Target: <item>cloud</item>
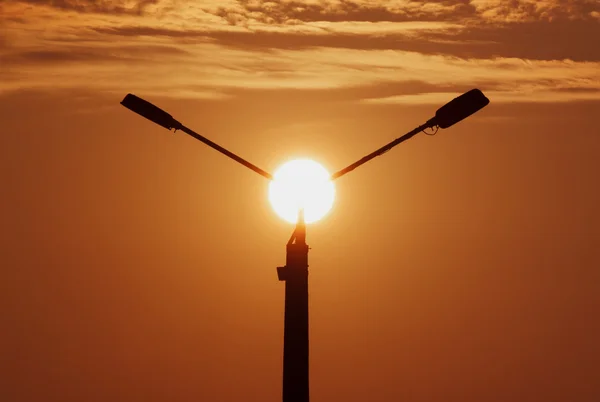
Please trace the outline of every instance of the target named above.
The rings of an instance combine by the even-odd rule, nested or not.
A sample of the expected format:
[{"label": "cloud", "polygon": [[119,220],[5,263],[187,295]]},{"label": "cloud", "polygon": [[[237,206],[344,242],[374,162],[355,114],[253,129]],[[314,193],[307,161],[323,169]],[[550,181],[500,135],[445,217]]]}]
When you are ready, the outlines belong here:
[{"label": "cloud", "polygon": [[[600,80],[600,49],[587,43],[600,34],[599,25],[593,14],[596,6],[589,2],[513,1],[510,10],[500,1],[334,1],[230,1],[180,2],[172,0],[146,2],[61,0],[57,2],[29,0],[27,4],[9,1],[0,6],[7,19],[0,39],[3,68],[0,89],[6,91],[24,87],[63,88],[89,87],[103,91],[141,91],[172,96],[182,96],[220,99],[247,91],[295,90],[327,93],[342,100],[365,100],[369,102],[424,102],[440,93],[453,93],[474,86],[496,92],[498,99],[552,99],[596,98]],[[142,18],[136,10],[147,11]]]},{"label": "cloud", "polygon": [[11,2],[16,3],[21,3],[39,6],[44,6],[54,8],[61,10],[72,11],[83,13],[95,13],[120,15],[125,14],[142,15],[149,6],[156,4],[160,0],[20,0]]},{"label": "cloud", "polygon": [[[500,91],[494,90],[484,92],[488,98],[492,99],[494,103],[559,103],[590,100],[595,101],[600,101],[600,88],[587,91],[549,91],[522,92],[510,91]],[[430,92],[421,94],[401,95],[380,98],[364,99],[363,102],[369,104],[400,104],[413,105],[424,104],[441,105],[453,99],[457,95],[444,92]]]},{"label": "cloud", "polygon": [[395,23],[400,22],[445,22],[469,27],[478,26],[497,26],[513,22],[531,22],[565,20],[571,21],[588,20],[596,20],[594,16],[600,12],[600,4],[594,0],[476,0],[406,1],[340,0],[298,0],[292,1],[284,0],[272,1],[242,0],[240,1],[222,1],[223,5],[202,7],[202,11],[219,16],[231,25],[256,26],[260,24],[289,26],[302,25],[317,22],[321,24],[343,22]]},{"label": "cloud", "polygon": [[338,0],[323,1],[305,0],[286,0],[272,1],[241,0],[237,2],[226,2],[229,4],[205,9],[221,17],[231,25],[243,25],[253,21],[268,24],[280,24],[306,22],[341,22],[352,21],[375,22],[437,21],[480,23],[493,23],[548,21],[562,18],[571,20],[593,18],[594,13],[600,11],[596,0],[480,0],[406,1]]},{"label": "cloud", "polygon": [[297,34],[309,37],[341,34],[359,36],[364,35],[380,37],[387,35],[401,34],[415,37],[420,31],[422,33],[462,29],[462,25],[446,22],[411,21],[401,22],[377,22],[355,21],[337,22],[317,21],[300,24],[281,25],[277,24],[250,24],[242,26],[230,25],[199,24],[192,28],[179,27],[175,29],[163,26],[137,25],[125,26],[99,27],[95,29],[99,32],[128,36],[154,35],[180,37],[208,36],[220,33],[234,33],[251,35],[263,33],[273,33],[285,35]]},{"label": "cloud", "polygon": [[106,46],[93,48],[81,47],[71,47],[58,50],[47,50],[42,48],[34,50],[23,50],[4,54],[3,59],[5,66],[16,65],[23,66],[28,64],[39,65],[72,63],[130,61],[146,62],[148,58],[150,58],[162,55],[173,57],[174,56],[184,56],[189,53],[179,48],[170,46],[157,46],[153,45],[141,46],[120,46]]},{"label": "cloud", "polygon": [[[274,89],[324,90],[367,87],[396,84],[396,91],[402,91],[400,83],[421,82],[439,87],[474,86],[481,85],[508,93],[512,91],[518,96],[525,90],[534,93],[569,88],[592,89],[600,88],[600,63],[565,61],[536,61],[511,58],[481,59],[468,59],[403,51],[318,48],[299,50],[276,49],[258,55],[251,49],[246,50],[226,48],[214,43],[199,43],[185,47],[185,52],[176,48],[152,45],[148,43],[136,41],[137,47],[127,44],[105,45],[92,51],[80,46],[67,45],[60,51],[28,51],[12,54],[5,65],[29,85],[51,84],[59,86],[91,86],[103,90],[115,91],[130,88],[158,92],[163,91],[169,95],[199,93],[206,97],[207,91],[219,96],[238,90],[251,89],[269,90]],[[22,68],[36,62],[37,68]],[[583,97],[590,98],[590,93],[578,92]],[[56,63],[62,63],[60,69],[55,68]]]},{"label": "cloud", "polygon": [[596,0],[512,0],[508,1],[502,0],[471,0],[470,3],[474,8],[477,14],[484,20],[504,22],[545,21],[551,21],[559,19],[575,20],[584,19],[593,19],[593,13],[600,10],[600,6]]},{"label": "cloud", "polygon": [[230,25],[290,25],[313,22],[384,22],[435,21],[481,23],[503,23],[512,22],[591,19],[598,19],[600,8],[596,0],[471,0],[407,1],[339,0],[207,0],[201,2],[173,0],[5,0],[5,3],[33,5],[83,13],[91,13],[123,15],[169,16],[185,20],[197,18],[201,14],[209,14]]},{"label": "cloud", "polygon": [[317,22],[400,22],[415,21],[456,20],[460,15],[465,16],[470,14],[473,8],[461,1],[429,2],[412,1],[396,2],[353,1],[346,0],[340,1],[255,1],[243,0],[229,6],[221,6],[211,11],[233,25],[242,25],[252,21],[261,22],[267,24],[290,24]]},{"label": "cloud", "polygon": [[[559,60],[568,59],[580,61],[600,61],[600,46],[590,46],[591,39],[600,36],[600,25],[597,21],[589,20],[562,20],[553,22],[541,21],[514,23],[508,23],[495,28],[477,26],[454,32],[451,36],[433,32],[429,35],[432,40],[445,40],[450,39],[462,45],[449,48],[446,52],[466,57],[467,55],[484,58],[495,57],[511,57],[541,60]],[[476,42],[471,41],[476,38]]]}]

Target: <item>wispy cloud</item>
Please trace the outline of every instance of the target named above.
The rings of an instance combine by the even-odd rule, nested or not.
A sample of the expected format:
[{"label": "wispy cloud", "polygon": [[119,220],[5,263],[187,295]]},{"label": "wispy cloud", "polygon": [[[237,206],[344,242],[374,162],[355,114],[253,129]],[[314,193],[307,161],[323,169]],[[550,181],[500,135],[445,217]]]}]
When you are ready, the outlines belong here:
[{"label": "wispy cloud", "polygon": [[[557,103],[590,100],[596,101],[600,100],[600,89],[589,91],[555,91],[551,90],[531,91],[506,91],[492,90],[486,91],[486,95],[494,100],[494,103]],[[370,104],[406,104],[410,105],[421,104],[443,104],[453,99],[456,95],[445,92],[428,92],[430,93],[401,95],[380,98],[366,99],[361,101]]]},{"label": "wispy cloud", "polygon": [[123,15],[124,14],[141,15],[149,6],[157,4],[159,0],[19,0],[13,2],[52,8],[60,10],[71,11],[82,13],[93,13]]},{"label": "wispy cloud", "polygon": [[520,22],[541,20],[552,21],[558,19],[578,20],[583,19],[597,19],[596,13],[600,10],[600,6],[596,0],[513,0],[509,1],[497,0],[471,0],[470,3],[474,8],[477,15],[486,20],[505,22]]}]

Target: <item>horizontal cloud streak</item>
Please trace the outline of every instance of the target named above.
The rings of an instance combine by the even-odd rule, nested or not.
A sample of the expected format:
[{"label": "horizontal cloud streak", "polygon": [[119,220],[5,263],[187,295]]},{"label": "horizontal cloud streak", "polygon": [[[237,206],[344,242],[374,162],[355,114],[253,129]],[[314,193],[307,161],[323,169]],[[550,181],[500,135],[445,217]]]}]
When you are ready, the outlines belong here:
[{"label": "horizontal cloud streak", "polygon": [[[535,91],[531,92],[501,91],[494,90],[486,91],[486,96],[493,99],[494,103],[556,103],[591,100],[596,101],[600,101],[600,88],[599,90],[587,91],[583,92],[579,91]],[[431,104],[435,105],[444,104],[453,99],[456,95],[445,92],[431,92],[429,93],[406,95],[401,95],[382,98],[368,99],[363,100],[364,103],[373,104],[405,104],[409,105],[424,104]]]},{"label": "horizontal cloud streak", "polygon": [[83,13],[95,13],[121,15],[125,14],[140,15],[150,6],[155,4],[160,0],[19,0],[12,2],[29,4],[39,6],[44,6],[54,8],[61,10],[72,11]]},{"label": "horizontal cloud streak", "polygon": [[[442,56],[425,55],[415,52],[318,48],[302,50],[274,50],[257,56],[252,50],[228,49],[218,45],[205,43],[186,46],[185,52],[176,48],[156,46],[110,46],[106,45],[91,52],[80,47],[67,47],[63,50],[50,53],[46,51],[12,53],[5,66],[28,85],[41,84],[50,75],[56,86],[90,85],[105,90],[118,90],[126,87],[141,90],[164,91],[175,95],[179,92],[189,93],[189,87],[202,88],[203,95],[210,87],[214,93],[223,93],[230,90],[283,88],[303,90],[352,88],[365,86],[416,81],[429,83],[436,86],[481,85],[519,94],[523,91],[543,92],[569,88],[594,90],[600,88],[600,63],[564,61],[532,61],[508,58],[488,59],[464,59]],[[37,69],[24,68],[23,60],[28,60],[29,64],[37,62]],[[56,63],[62,63],[60,69],[55,68]],[[92,83],[88,77],[97,77]]]}]

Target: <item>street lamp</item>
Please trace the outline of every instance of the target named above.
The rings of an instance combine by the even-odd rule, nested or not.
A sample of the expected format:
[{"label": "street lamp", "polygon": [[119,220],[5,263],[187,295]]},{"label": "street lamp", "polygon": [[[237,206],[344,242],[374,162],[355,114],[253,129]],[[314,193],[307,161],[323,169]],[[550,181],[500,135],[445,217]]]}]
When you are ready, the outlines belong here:
[{"label": "street lamp", "polygon": [[[283,402],[309,402],[309,344],[308,295],[308,246],[306,242],[306,227],[304,217],[304,210],[300,208],[295,229],[286,246],[286,265],[277,268],[278,279],[285,282],[284,350],[283,355],[283,387],[282,398]],[[472,89],[449,102],[437,110],[433,117],[418,127],[369,154],[352,164],[334,173],[330,179],[335,180],[374,158],[383,154],[402,142],[427,129],[434,129],[436,133],[439,128],[446,129],[483,108],[489,103],[489,99],[478,89]],[[127,94],[120,104],[168,130],[180,130],[193,137],[266,178],[273,181],[273,176],[269,173],[193,131],[174,119],[170,114],[150,103],[132,94]]]}]

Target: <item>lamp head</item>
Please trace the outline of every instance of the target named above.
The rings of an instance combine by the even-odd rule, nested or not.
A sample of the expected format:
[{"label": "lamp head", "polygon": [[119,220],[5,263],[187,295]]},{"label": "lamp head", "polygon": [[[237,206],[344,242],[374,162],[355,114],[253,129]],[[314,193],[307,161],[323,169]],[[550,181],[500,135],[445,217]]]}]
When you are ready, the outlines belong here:
[{"label": "lamp head", "polygon": [[489,99],[478,89],[473,89],[455,98],[437,110],[434,118],[429,121],[433,125],[437,125],[441,128],[445,129],[453,125],[478,111],[489,104]]},{"label": "lamp head", "polygon": [[127,94],[121,102],[121,104],[136,113],[163,127],[167,128],[168,130],[175,129],[179,129],[183,126],[168,113],[149,102],[132,94]]}]

